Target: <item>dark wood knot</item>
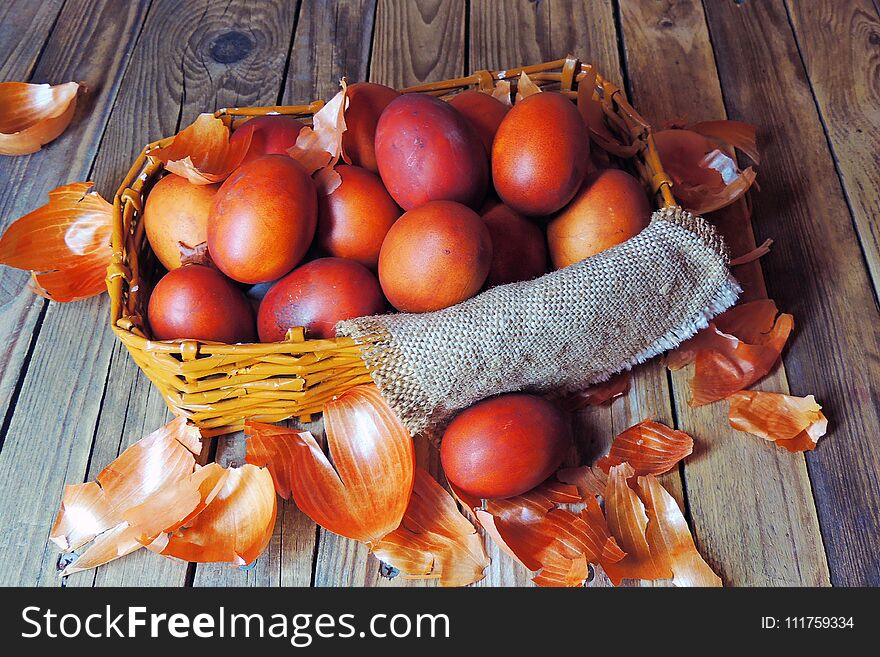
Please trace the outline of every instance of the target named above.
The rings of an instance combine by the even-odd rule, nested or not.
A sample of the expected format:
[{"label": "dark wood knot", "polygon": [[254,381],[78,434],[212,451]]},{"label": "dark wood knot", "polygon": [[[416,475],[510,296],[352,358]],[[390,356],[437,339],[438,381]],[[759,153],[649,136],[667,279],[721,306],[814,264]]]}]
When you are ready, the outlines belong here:
[{"label": "dark wood knot", "polygon": [[211,56],[216,62],[224,64],[230,64],[242,60],[253,50],[254,44],[250,37],[243,33],[238,31],[231,31],[220,35],[212,41],[209,51]]}]

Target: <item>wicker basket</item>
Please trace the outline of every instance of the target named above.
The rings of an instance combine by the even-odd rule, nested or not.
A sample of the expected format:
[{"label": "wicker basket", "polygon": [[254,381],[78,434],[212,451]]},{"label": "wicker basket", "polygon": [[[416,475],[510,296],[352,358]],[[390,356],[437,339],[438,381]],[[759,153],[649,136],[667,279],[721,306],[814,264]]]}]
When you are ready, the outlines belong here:
[{"label": "wicker basket", "polygon": [[[320,411],[327,400],[353,386],[371,381],[370,373],[359,356],[359,349],[351,339],[306,340],[303,328],[292,329],[283,343],[223,345],[192,340],[151,341],[144,318],[151,288],[160,270],[148,243],[140,217],[151,186],[162,176],[162,164],[149,153],[169,143],[172,137],[147,145],[124,178],[114,199],[114,222],[112,234],[112,261],[108,269],[107,283],[111,301],[111,325],[138,365],[162,393],[172,412],[189,418],[208,436],[240,430],[246,417],[274,423],[293,416],[306,420]],[[658,206],[674,205],[669,182],[661,167],[648,124],[629,106],[620,90],[571,55],[565,59],[504,71],[481,71],[467,77],[408,88],[402,92],[424,92],[443,97],[471,88],[491,89],[497,80],[514,80],[524,71],[540,86],[560,90],[574,100],[581,80],[595,80],[595,86],[610,128],[629,148],[618,150],[656,199]],[[276,113],[308,118],[324,105],[322,100],[308,105],[220,109],[214,114],[233,127],[254,116]]]}]

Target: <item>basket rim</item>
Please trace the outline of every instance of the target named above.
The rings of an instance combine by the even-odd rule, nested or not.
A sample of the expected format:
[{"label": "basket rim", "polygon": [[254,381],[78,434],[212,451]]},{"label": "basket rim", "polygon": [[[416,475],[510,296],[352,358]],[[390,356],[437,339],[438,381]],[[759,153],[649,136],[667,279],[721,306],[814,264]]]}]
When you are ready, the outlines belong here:
[{"label": "basket rim", "polygon": [[[358,349],[352,338],[305,339],[302,327],[291,328],[285,341],[270,343],[244,343],[228,344],[186,339],[160,341],[147,337],[123,312],[123,283],[131,283],[133,272],[125,253],[125,226],[129,225],[134,212],[143,212],[143,186],[163,165],[149,154],[156,149],[166,146],[174,139],[174,135],[148,143],[140,152],[114,195],[111,240],[111,261],[107,268],[106,282],[111,302],[110,315],[111,328],[129,350],[181,356],[183,361],[193,360],[202,355],[238,355],[251,354],[255,356],[289,353],[299,345],[307,352]],[[559,82],[563,92],[570,97],[577,93],[572,88],[588,76],[595,76],[595,88],[602,92],[602,104],[607,116],[619,111],[625,116],[634,142],[640,141],[637,151],[642,153],[652,174],[650,182],[653,191],[659,198],[661,207],[677,205],[671,193],[672,182],[665,173],[654,145],[651,127],[628,102],[621,89],[600,75],[591,64],[583,63],[571,54],[564,58],[542,63],[492,71],[481,70],[460,78],[422,84],[398,89],[402,93],[429,93],[443,97],[471,87],[483,90],[492,89],[497,81],[514,80],[525,72],[539,84]],[[323,107],[326,101],[318,99],[306,105],[285,105],[220,108],[213,114],[231,126],[235,119],[267,115],[310,116]],[[561,68],[560,74],[549,72]]]}]

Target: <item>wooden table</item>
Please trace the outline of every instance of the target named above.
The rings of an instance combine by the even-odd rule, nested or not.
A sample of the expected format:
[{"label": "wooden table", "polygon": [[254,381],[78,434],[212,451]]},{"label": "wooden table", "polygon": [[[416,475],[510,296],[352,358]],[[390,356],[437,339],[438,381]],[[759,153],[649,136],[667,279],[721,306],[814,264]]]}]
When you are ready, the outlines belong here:
[{"label": "wooden table", "polygon": [[[649,416],[676,425],[697,438],[696,454],[664,481],[683,504],[700,550],[728,585],[880,585],[880,314],[876,300],[880,274],[880,18],[873,0],[612,1],[370,0],[142,0],[5,0],[0,7],[0,79],[45,82],[84,81],[88,86],[69,131],[42,152],[28,157],[0,158],[0,227],[45,202],[47,191],[66,182],[92,180],[108,199],[143,143],[174,133],[202,112],[224,106],[286,104],[333,96],[340,76],[401,86],[462,75],[467,71],[541,62],[574,53],[625,87],[631,102],[656,126],[672,119],[734,118],[757,124],[763,153],[752,221],[756,238],[775,238],[772,254],[735,272],[754,299],[766,293],[796,318],[796,330],[780,368],[760,384],[760,389],[815,395],[831,420],[830,432],[814,453],[794,455],[727,427],[725,403],[695,409],[687,406],[687,372],[668,373],[657,361],[639,369],[628,397],[580,416],[580,453],[602,448],[616,432]],[[165,404],[109,330],[107,296],[67,305],[46,302],[28,291],[24,274],[2,267],[0,280],[0,584],[53,586],[142,585],[194,586],[403,585],[401,579],[384,580],[364,547],[319,529],[291,504],[283,504],[270,548],[250,570],[173,562],[143,551],[63,581],[56,574],[57,551],[46,542],[64,485],[91,479],[123,449],[169,419]],[[489,546],[493,563],[482,585],[528,584],[529,574]],[[716,215],[715,220],[753,239],[741,207]],[[418,457],[436,470],[437,454],[423,447]]]}]

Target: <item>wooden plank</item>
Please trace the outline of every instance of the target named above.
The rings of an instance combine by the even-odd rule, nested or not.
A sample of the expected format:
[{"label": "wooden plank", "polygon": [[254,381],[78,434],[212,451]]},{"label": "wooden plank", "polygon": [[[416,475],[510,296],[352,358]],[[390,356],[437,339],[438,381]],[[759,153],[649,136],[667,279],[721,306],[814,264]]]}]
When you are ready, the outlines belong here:
[{"label": "wooden plank", "polygon": [[[371,81],[398,88],[433,80],[452,78],[463,74],[465,67],[464,53],[465,3],[461,0],[450,2],[437,2],[397,0],[380,0],[376,9],[374,42],[371,61],[359,60],[358,76],[367,77]],[[435,581],[408,581],[398,578],[388,580],[379,576],[379,563],[364,546],[320,529],[314,577],[314,586],[415,586],[434,585]],[[422,440],[416,439],[417,461],[434,474],[440,474],[438,451]],[[352,51],[363,55],[370,51],[361,44]]]},{"label": "wooden plank", "polygon": [[[296,26],[286,78],[282,81],[281,102],[285,104],[303,104],[319,98],[329,99],[338,91],[340,78],[346,75],[351,82],[365,78],[375,9],[373,3],[362,0],[332,0],[318,3],[302,3]],[[290,501],[282,502],[279,508],[279,523],[267,551],[252,570],[238,572],[213,566],[199,566],[193,585],[262,585],[307,586],[311,584],[318,537],[318,527]],[[243,436],[223,437],[218,443],[218,458],[242,458],[244,447]],[[319,420],[304,426],[292,420],[288,424],[320,436],[323,430],[323,423]]]},{"label": "wooden plank", "polygon": [[[190,122],[199,111],[223,105],[275,102],[288,49],[294,9],[281,0],[256,6],[243,2],[224,9],[209,2],[172,3],[155,1],[125,80],[96,163],[96,181],[101,192],[112,194],[118,180],[145,142],[176,130],[179,121]],[[125,427],[139,425],[133,417],[126,418],[125,406],[101,407],[104,386],[112,367],[132,368],[126,353],[117,350],[111,361],[115,340],[108,326],[105,299],[67,305],[50,304],[21,393],[0,462],[6,488],[40,490],[40,499],[28,509],[27,528],[22,539],[36,555],[21,557],[19,580],[44,582],[55,577],[39,562],[46,558],[43,547],[64,484],[83,480],[99,413],[108,424],[98,437],[136,439],[142,436],[126,433]],[[108,29],[108,19],[98,41],[111,49],[112,55],[82,49],[90,61],[115,61],[117,51],[130,52],[129,44],[120,38],[120,29]],[[246,48],[239,51],[243,59],[231,62],[228,49],[221,48],[230,31],[246,25]],[[53,462],[41,464],[34,458],[34,435],[54,443]],[[158,414],[150,421],[145,418],[142,425],[156,427],[163,423],[166,414]],[[277,85],[267,93],[267,71],[277,71]],[[143,573],[132,572],[131,584],[144,580]],[[108,14],[124,16],[115,3]],[[114,380],[128,381],[130,374],[109,377]],[[64,54],[69,59],[71,51],[82,51],[68,46]],[[211,58],[211,53],[223,56],[223,63]],[[176,582],[181,583],[184,569],[180,569]],[[75,28],[69,34],[84,33]]]},{"label": "wooden plank", "polygon": [[[240,1],[221,7],[209,2],[176,3],[163,0],[154,3],[125,79],[121,99],[111,121],[96,168],[107,176],[106,181],[112,189],[146,142],[176,131],[202,113],[222,106],[274,104],[277,100],[296,16],[296,5],[280,0],[259,5]],[[90,477],[134,441],[165,423],[171,417],[159,394],[132,361],[126,350],[114,339],[107,388],[96,433]],[[185,563],[158,558],[145,550],[97,569],[95,585],[133,585],[142,582],[146,572],[151,585],[184,585],[193,570]],[[142,111],[144,88],[152,104],[150,122],[132,121]],[[201,582],[209,578],[209,572],[194,571]],[[240,572],[224,566],[218,573],[233,574]],[[257,576],[256,568],[244,576]]]},{"label": "wooden plank", "polygon": [[832,148],[836,164],[876,290],[880,291],[880,199],[877,192],[880,187],[880,113],[880,17],[875,6],[868,0],[817,0],[807,3],[787,0],[786,4],[814,98],[820,110],[824,129]]},{"label": "wooden plank", "polygon": [[[0,394],[4,412],[15,397],[18,401],[14,416],[10,410],[0,461],[2,501],[0,505],[0,518],[6,530],[0,540],[0,581],[8,585],[58,584],[54,569],[55,552],[45,545],[67,473],[77,473],[67,481],[82,480],[106,373],[97,371],[110,354],[100,355],[91,341],[101,338],[101,331],[78,331],[77,317],[87,313],[107,315],[102,302],[95,299],[69,306],[49,305],[49,312],[70,320],[66,329],[58,323],[43,328],[43,344],[54,344],[52,357],[37,349],[30,364],[31,378],[23,382],[19,396],[12,395],[44,303],[21,286],[24,278],[5,269],[0,276],[17,282],[0,315],[0,331],[13,337],[0,356]],[[0,194],[0,209],[5,224],[46,201],[46,192],[70,180],[86,180],[118,90],[120,81],[147,7],[130,3],[122,10],[117,4],[107,1],[69,0],[65,6],[31,77],[60,83],[71,79],[84,81],[91,91],[80,103],[70,129],[41,152],[28,156],[1,159],[0,174],[6,182]],[[79,362],[70,364],[71,354]]]},{"label": "wooden plank", "polygon": [[[472,4],[470,57],[471,69],[490,68],[505,68],[555,59],[573,53],[584,61],[592,63],[606,76],[622,86],[623,80],[613,6],[610,1],[590,3],[551,2],[539,4],[524,2],[506,4],[504,12],[498,12],[495,4],[483,0]],[[572,465],[590,462],[606,452],[615,434],[644,419],[651,418],[672,424],[671,400],[665,371],[659,363],[650,363],[635,369],[630,392],[609,407],[590,408],[578,413],[576,424],[577,443]],[[484,584],[489,586],[511,584],[511,572],[515,573],[513,584],[530,583],[528,573],[488,542],[494,564]],[[681,481],[678,471],[665,476],[664,483],[683,506]],[[591,586],[607,586],[611,583],[601,574],[591,582]]]},{"label": "wooden plank", "polygon": [[[692,373],[690,369],[672,375],[680,427],[696,437],[695,455],[686,461],[685,474],[692,523],[700,550],[728,585],[827,585],[828,575],[804,458],[774,448],[728,427],[726,403],[692,409],[686,402],[689,395],[687,380]],[[669,4],[622,2],[621,18],[635,106],[655,125],[680,117],[697,120],[726,117],[703,11],[698,1]],[[755,244],[740,206],[712,216],[718,228],[730,238],[731,248],[741,253]],[[763,284],[757,263],[735,272],[745,287],[745,298],[763,296]],[[765,380],[761,388],[788,392],[785,373],[781,368]],[[760,174],[774,165],[769,153]],[[756,211],[757,222],[763,213]],[[779,258],[775,251],[769,258]]]},{"label": "wooden plank", "polygon": [[[31,72],[48,38],[64,4],[64,0],[48,0],[44,2],[34,2],[30,0],[8,0],[0,5],[0,81],[29,81]],[[44,80],[33,80],[38,83]]]},{"label": "wooden plank", "polygon": [[762,133],[773,137],[765,146],[766,160],[776,165],[762,167],[762,192],[755,195],[755,216],[768,218],[756,224],[759,237],[778,236],[773,256],[763,262],[770,294],[799,320],[797,333],[784,358],[793,394],[815,394],[831,419],[831,434],[807,458],[834,585],[880,585],[880,452],[877,436],[880,432],[880,313],[811,91],[782,1],[733,5],[712,2],[705,6],[713,43],[720,53],[740,53],[736,58],[717,57],[719,73],[730,117],[756,123]]}]

